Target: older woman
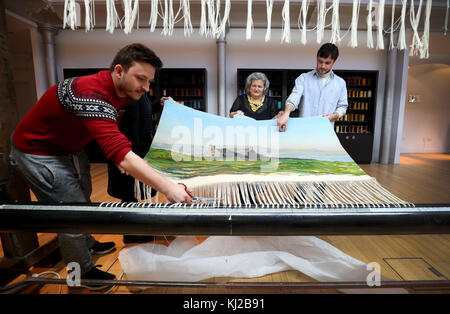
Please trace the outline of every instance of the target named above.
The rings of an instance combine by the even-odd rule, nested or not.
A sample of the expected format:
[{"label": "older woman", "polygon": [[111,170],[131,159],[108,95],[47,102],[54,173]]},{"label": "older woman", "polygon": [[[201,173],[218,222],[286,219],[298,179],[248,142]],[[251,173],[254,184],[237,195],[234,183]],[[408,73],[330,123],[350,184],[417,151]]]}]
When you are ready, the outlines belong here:
[{"label": "older woman", "polygon": [[277,118],[280,113],[281,115],[281,109],[278,108],[277,103],[272,97],[266,96],[269,86],[269,81],[264,73],[254,72],[247,77],[245,87],[246,93],[237,97],[230,110],[230,118],[233,118],[236,114],[243,115],[259,120],[267,120]]}]

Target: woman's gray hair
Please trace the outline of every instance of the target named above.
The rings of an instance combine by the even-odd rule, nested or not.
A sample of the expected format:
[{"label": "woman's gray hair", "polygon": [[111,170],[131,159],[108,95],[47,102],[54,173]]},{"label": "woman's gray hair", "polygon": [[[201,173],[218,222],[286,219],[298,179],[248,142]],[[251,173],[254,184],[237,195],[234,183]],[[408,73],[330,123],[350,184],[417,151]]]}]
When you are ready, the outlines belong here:
[{"label": "woman's gray hair", "polygon": [[268,91],[269,87],[269,83],[270,83],[267,77],[264,73],[259,72],[255,72],[253,73],[252,73],[247,77],[245,87],[246,94],[249,94],[250,88],[251,85],[254,80],[262,80],[264,83],[264,89],[263,94],[266,95]]}]

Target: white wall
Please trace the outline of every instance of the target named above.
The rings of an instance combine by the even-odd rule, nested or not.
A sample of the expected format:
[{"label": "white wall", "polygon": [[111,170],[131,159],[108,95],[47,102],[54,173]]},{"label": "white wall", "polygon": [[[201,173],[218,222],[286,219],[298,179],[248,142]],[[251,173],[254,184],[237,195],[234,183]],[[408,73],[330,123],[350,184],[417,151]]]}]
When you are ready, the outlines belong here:
[{"label": "white wall", "polygon": [[[431,34],[430,39],[430,58],[421,60],[417,57],[411,57],[408,73],[407,98],[405,108],[405,113],[401,147],[401,153],[450,153],[450,87],[450,40],[441,34]],[[412,103],[408,101],[408,95],[418,95],[421,101]]]},{"label": "white wall", "polygon": [[153,33],[147,30],[135,30],[129,35],[125,35],[122,30],[118,30],[112,35],[104,30],[96,30],[87,34],[81,30],[77,31],[67,30],[60,31],[56,38],[56,54],[58,79],[63,79],[63,68],[95,68],[108,67],[118,50],[128,44],[136,42],[142,43],[153,49],[163,62],[165,68],[207,68],[208,112],[217,114],[216,98],[217,80],[217,56],[216,41],[212,39],[206,39],[194,33],[190,38],[185,38],[182,29],[175,29],[173,36],[163,37],[158,30]]}]

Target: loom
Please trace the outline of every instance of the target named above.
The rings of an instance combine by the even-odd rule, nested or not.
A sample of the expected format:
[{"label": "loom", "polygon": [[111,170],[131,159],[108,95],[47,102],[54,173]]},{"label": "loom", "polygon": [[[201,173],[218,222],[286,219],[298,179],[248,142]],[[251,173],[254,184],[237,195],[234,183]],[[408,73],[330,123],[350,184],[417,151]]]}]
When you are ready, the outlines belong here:
[{"label": "loom", "polygon": [[[350,159],[340,145],[327,118],[293,119],[287,131],[281,134],[270,131],[274,121],[261,121],[255,122],[215,117],[172,103],[166,102],[162,117],[151,148],[145,159],[158,171],[169,178],[188,187],[195,197],[213,201],[188,204],[170,204],[160,203],[158,198],[151,204],[149,187],[140,188],[140,183],[135,186],[136,197],[146,201],[137,203],[53,204],[34,203],[24,204],[12,203],[0,204],[0,231],[64,233],[92,233],[115,234],[254,236],[327,235],[436,234],[450,234],[450,204],[412,204],[402,200],[383,188],[375,179],[368,176]],[[208,134],[208,127],[223,127],[228,124],[237,128],[250,125],[267,127],[258,140],[265,139],[267,134],[280,139],[280,148],[277,157],[264,150],[265,141],[258,141],[259,146],[244,146],[224,145],[228,140],[196,143],[200,136],[193,136],[192,140],[166,137],[174,133],[173,126],[184,126],[182,136],[200,131],[200,135]],[[106,284],[121,285],[156,286],[162,284],[154,282],[130,282],[112,281]],[[187,149],[188,154],[174,150],[182,144],[187,148],[193,147],[193,152]],[[164,284],[195,286],[199,283],[170,282]],[[319,148],[314,150],[304,143],[308,140]],[[23,284],[42,283],[32,278]],[[242,140],[243,132],[231,132],[231,138],[237,133]],[[345,283],[362,287],[365,283]],[[304,135],[299,143],[297,134]],[[415,286],[426,284],[414,282]],[[290,151],[286,143],[293,147]],[[394,286],[402,285],[394,282]]]},{"label": "loom", "polygon": [[186,235],[345,235],[414,234],[450,234],[450,204],[420,204],[410,207],[354,205],[353,207],[314,207],[283,205],[215,206],[206,204],[190,204],[118,203],[84,204],[47,204],[33,203],[29,204],[0,204],[0,231],[21,231],[59,233],[145,234]]}]

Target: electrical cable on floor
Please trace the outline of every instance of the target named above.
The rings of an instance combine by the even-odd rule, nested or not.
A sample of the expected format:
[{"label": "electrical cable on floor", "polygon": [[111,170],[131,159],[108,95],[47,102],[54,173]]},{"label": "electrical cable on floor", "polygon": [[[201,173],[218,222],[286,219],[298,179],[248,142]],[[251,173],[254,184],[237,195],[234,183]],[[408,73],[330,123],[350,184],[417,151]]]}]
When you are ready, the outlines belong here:
[{"label": "electrical cable on floor", "polygon": [[[49,274],[55,275],[59,278],[57,279],[61,279],[61,275],[60,277],[59,273],[52,271],[46,271],[41,273],[35,274],[33,274],[32,277],[37,278],[41,277],[42,275]],[[58,294],[61,294],[62,288],[62,287],[63,286],[59,285],[58,284],[59,288]]]}]

